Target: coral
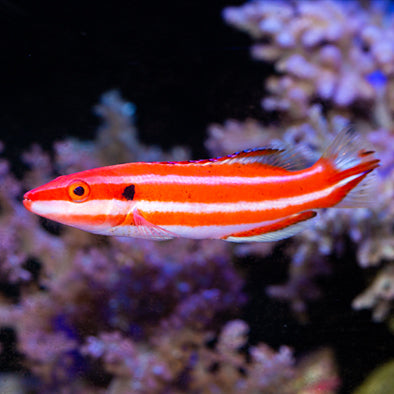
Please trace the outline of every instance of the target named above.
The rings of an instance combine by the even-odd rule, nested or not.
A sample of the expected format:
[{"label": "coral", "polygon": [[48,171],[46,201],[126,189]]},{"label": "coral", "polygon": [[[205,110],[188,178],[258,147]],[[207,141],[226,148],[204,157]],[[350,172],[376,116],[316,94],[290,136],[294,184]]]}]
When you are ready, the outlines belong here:
[{"label": "coral", "polygon": [[[306,320],[307,301],[316,300],[321,293],[314,282],[320,276],[328,275],[331,271],[329,259],[334,256],[338,258],[345,253],[347,237],[353,241],[357,260],[361,267],[375,266],[394,259],[394,239],[391,226],[394,221],[394,169],[392,149],[394,134],[387,129],[369,130],[369,125],[362,121],[355,121],[354,126],[367,142],[365,143],[375,147],[382,162],[373,183],[375,199],[369,207],[356,209],[331,209],[320,212],[313,225],[288,242],[286,254],[291,260],[288,282],[284,285],[269,287],[266,292],[270,295],[290,302],[294,311],[302,320]],[[313,162],[319,158],[335,135],[335,131],[343,128],[350,120],[340,115],[331,114],[328,120],[323,116],[320,106],[315,105],[310,108],[305,123],[296,123],[285,128],[278,127],[275,134],[272,126],[265,127],[257,122],[248,121],[244,124],[236,121],[228,122],[223,126],[215,125],[209,131],[209,135],[206,145],[215,154],[226,154],[233,141],[239,141],[240,135],[244,135],[243,146],[249,146],[257,140],[262,141],[264,146],[270,143],[277,144],[279,138],[288,146],[292,147],[296,145],[303,146],[299,153],[303,153],[307,161]],[[236,246],[236,252],[238,256],[253,254],[261,256],[270,256],[274,244],[259,243]],[[386,307],[383,313],[375,313],[375,318],[384,319],[391,309]],[[365,304],[372,307],[375,302]],[[388,298],[393,299],[392,295]]]},{"label": "coral", "polygon": [[[30,258],[34,257],[36,251],[40,254],[42,243],[34,241],[35,236],[43,235],[45,242],[49,248],[48,238],[38,229],[39,234],[29,234],[30,229],[35,228],[38,221],[26,213],[22,205],[16,200],[20,197],[22,190],[22,185],[10,172],[9,164],[3,159],[0,162],[0,265],[1,281],[3,285],[12,284],[16,284],[30,281],[32,276],[27,267]],[[41,150],[37,147],[35,147],[38,165],[40,169],[46,165],[44,164],[46,156],[41,156]],[[46,175],[44,170],[41,177],[33,173],[28,173],[27,179],[29,179],[40,180]],[[30,256],[26,251],[32,249]]]},{"label": "coral", "polygon": [[[41,227],[39,218],[28,214],[17,200],[23,187],[9,172],[8,164],[3,160],[1,197],[2,201],[2,231],[1,267],[4,281],[19,284],[20,300],[15,306],[1,305],[1,325],[13,324],[19,336],[19,349],[27,358],[26,365],[50,388],[66,385],[70,378],[90,373],[80,347],[90,338],[109,338],[116,339],[118,335],[125,336],[125,347],[132,340],[145,344],[159,327],[164,337],[167,330],[186,329],[202,331],[220,326],[220,322],[233,315],[246,299],[241,293],[242,281],[231,266],[229,250],[220,242],[177,242],[163,244],[140,240],[105,239],[70,228],[61,229],[59,235],[51,234]],[[29,189],[33,183],[41,184],[54,175],[53,167],[60,172],[78,171],[93,165],[102,165],[116,156],[129,160],[148,158],[164,160],[166,156],[157,148],[150,148],[139,144],[132,121],[132,106],[124,102],[116,92],[105,94],[98,111],[107,120],[99,131],[96,142],[65,141],[57,144],[55,160],[53,164],[37,145],[22,157],[30,168],[23,182]],[[29,260],[36,260],[42,269],[35,281],[31,272],[24,268]],[[186,158],[186,150],[178,148],[170,154],[180,159]],[[145,385],[150,375],[141,378]],[[142,363],[143,355],[134,362]],[[109,367],[108,375],[115,372]],[[117,351],[122,352],[123,345]]]},{"label": "coral", "polygon": [[392,300],[394,299],[394,264],[392,263],[380,270],[378,274],[368,289],[357,297],[353,302],[353,306],[355,309],[370,308],[374,308],[373,317],[375,321],[380,321],[389,314]]},{"label": "coral", "polygon": [[[332,109],[349,113],[349,108],[356,107],[374,106],[371,115],[375,115],[375,121],[383,127],[391,127],[392,99],[390,86],[383,87],[382,81],[387,79],[386,85],[391,85],[394,73],[393,65],[394,53],[392,43],[394,36],[394,26],[391,18],[386,18],[381,2],[373,2],[369,9],[365,9],[356,1],[343,2],[327,0],[313,2],[305,1],[289,2],[285,1],[271,2],[256,0],[239,7],[229,7],[224,10],[224,19],[230,24],[248,33],[256,42],[252,47],[251,52],[253,57],[273,64],[278,74],[268,78],[266,86],[270,95],[262,100],[262,106],[267,110],[278,110],[286,114],[292,120],[302,120],[306,118],[309,108],[314,102],[322,101]],[[382,117],[381,99],[384,95],[386,99],[385,116]]]},{"label": "coral", "polygon": [[[321,212],[313,227],[288,242],[286,253],[291,259],[287,284],[267,287],[267,293],[290,303],[293,310],[304,320],[307,315],[307,302],[318,298],[321,292],[315,282],[318,277],[331,273],[332,258],[338,259],[345,254],[347,238],[351,238],[356,252],[356,259],[361,267],[380,266],[380,270],[370,289],[356,299],[353,304],[354,308],[369,307],[374,308],[374,320],[382,320],[389,316],[393,298],[392,291],[381,292],[380,283],[391,283],[390,264],[394,260],[393,214],[394,188],[392,100],[394,26],[382,2],[371,2],[369,8],[363,8],[357,1],[345,2],[329,1],[267,2],[257,0],[238,7],[228,7],[223,11],[224,18],[228,23],[248,33],[256,42],[252,47],[251,53],[254,58],[273,63],[277,74],[269,77],[266,84],[269,94],[261,103],[266,111],[279,110],[283,116],[276,126],[264,126],[253,120],[245,122],[228,121],[223,127],[216,125],[210,129],[206,147],[216,154],[229,153],[227,149],[242,140],[242,147],[260,142],[264,144],[276,142],[279,137],[289,146],[302,145],[306,156],[311,162],[317,160],[337,131],[350,122],[369,145],[374,146],[381,160],[381,168],[377,171],[374,186],[374,200],[367,209],[333,209]],[[236,248],[238,255],[243,256],[249,253],[268,256],[272,250],[268,245],[247,245]]]},{"label": "coral", "polygon": [[138,140],[137,131],[134,125],[134,121],[135,109],[133,104],[123,101],[117,91],[110,91],[102,95],[101,103],[95,106],[95,113],[103,119],[103,124],[99,129],[95,141],[81,141],[74,139],[69,139],[55,143],[55,150],[56,158],[54,164],[56,171],[62,174],[68,174],[99,166],[139,161],[180,160],[185,160],[189,158],[189,152],[186,148],[177,146],[172,148],[170,152],[166,153],[161,151],[158,147],[144,145]]},{"label": "coral", "polygon": [[227,120],[223,126],[216,124],[211,125],[208,130],[209,136],[205,143],[206,147],[212,156],[219,156],[228,155],[238,151],[244,150],[254,146],[263,146],[269,143],[275,136],[276,129],[272,129],[272,133],[261,125],[255,120],[249,119],[244,122],[240,122],[235,120]]},{"label": "coral", "polygon": [[[68,173],[113,162],[116,157],[126,160],[164,160],[168,158],[185,159],[188,154],[186,149],[178,147],[166,154],[139,142],[133,122],[134,107],[122,100],[117,92],[106,93],[96,110],[104,119],[104,124],[98,131],[96,141],[67,140],[56,143],[53,161],[37,144],[22,156],[29,168],[21,181],[11,174],[6,160],[1,162],[0,266],[3,282],[0,310],[0,325],[15,328],[18,337],[17,348],[24,358],[23,365],[35,378],[35,387],[41,392],[133,393],[186,392],[275,392],[277,385],[283,386],[283,392],[294,393],[294,387],[308,388],[328,381],[337,383],[323,391],[330,394],[338,384],[331,354],[326,354],[315,363],[321,367],[321,374],[308,381],[309,370],[298,364],[290,348],[283,346],[276,351],[263,343],[248,347],[248,323],[236,319],[247,299],[243,291],[244,281],[232,264],[233,253],[229,244],[221,241],[176,240],[162,243],[147,240],[96,236],[68,227],[59,226],[30,214],[23,208],[20,199],[22,190],[44,183],[58,173]],[[14,286],[15,295],[11,297],[9,285]]]},{"label": "coral", "polygon": [[[152,339],[168,335],[168,330],[189,329],[196,332],[214,328],[222,319],[235,313],[245,300],[240,291],[242,282],[228,263],[222,247],[205,247],[203,256],[196,257],[189,245],[182,242],[161,247],[161,252],[167,258],[158,260],[152,250],[152,242],[146,241],[139,249],[138,242],[129,253],[128,262],[124,262],[124,254],[115,247],[90,248],[85,252],[78,252],[69,271],[51,279],[50,287],[44,292],[37,293],[22,301],[12,313],[12,318],[20,338],[20,350],[26,355],[30,369],[42,378],[51,387],[64,385],[77,374],[81,376],[88,374],[82,358],[85,349],[91,349],[96,340],[116,341],[120,336],[125,339],[113,351],[121,358],[124,351],[142,368],[147,355],[143,351]],[[112,375],[116,367],[116,375],[123,376],[127,367],[129,372],[137,373],[133,365],[126,366],[115,366],[113,360],[110,367],[105,370]],[[10,321],[10,315],[3,312],[2,323]],[[140,349],[141,357],[134,353],[133,342]],[[146,385],[150,374],[140,377]],[[79,347],[86,342],[89,346],[79,351]],[[153,348],[153,358],[157,357]]]},{"label": "coral", "polygon": [[[0,160],[0,325],[15,328],[18,338],[17,349],[23,357],[23,366],[34,376],[37,392],[117,393],[180,393],[184,392],[273,393],[280,391],[284,393],[335,393],[340,385],[333,354],[328,348],[302,356],[286,345],[273,348],[267,344],[249,341],[249,324],[242,319],[246,298],[243,275],[233,264],[235,259],[251,256],[272,258],[274,243],[234,245],[219,241],[174,240],[159,243],[146,240],[96,236],[44,220],[28,213],[19,202],[23,191],[44,183],[57,175],[120,162],[189,159],[189,150],[176,146],[169,152],[141,143],[134,124],[135,106],[123,100],[117,91],[105,93],[94,111],[104,120],[93,142],[69,138],[55,143],[53,159],[36,144],[22,156],[28,168],[22,179],[16,179],[5,159]],[[271,284],[263,290],[270,296],[287,302],[303,323],[308,321],[308,303],[319,300],[323,291],[317,280],[336,269],[336,263],[347,264],[350,257],[356,261],[370,286],[353,301],[353,309],[371,308],[376,322],[390,317],[394,295],[393,288],[394,156],[391,149],[394,144],[392,116],[394,110],[393,77],[393,25],[375,1],[366,9],[357,2],[318,1],[278,2],[253,1],[237,8],[228,8],[223,12],[226,21],[250,34],[258,42],[251,48],[253,57],[273,64],[276,74],[267,79],[268,96],[261,100],[265,111],[279,111],[282,115],[276,123],[265,125],[253,119],[244,122],[233,120],[209,128],[206,147],[214,157],[247,148],[283,142],[288,146],[299,146],[306,162],[312,162],[319,157],[339,129],[351,121],[364,140],[375,147],[382,166],[376,172],[374,201],[368,209],[331,209],[321,212],[312,227],[289,240],[275,244],[289,265],[286,283]]]},{"label": "coral", "polygon": [[213,334],[197,332],[191,330],[171,331],[165,335],[160,335],[154,338],[153,342],[156,347],[156,352],[129,339],[122,337],[119,333],[103,334],[98,338],[88,338],[87,344],[82,348],[82,352],[103,361],[107,371],[115,373],[117,377],[112,381],[109,392],[120,393],[161,392],[165,389],[177,394],[185,391],[200,392],[251,393],[276,393],[279,386],[282,393],[294,393],[301,389],[309,393],[333,393],[339,384],[330,352],[318,352],[296,365],[291,349],[283,346],[276,352],[265,344],[250,347],[248,351],[241,350],[247,343],[248,325],[240,319],[226,322],[216,339],[216,344],[213,348],[206,345],[207,341],[213,340]]}]

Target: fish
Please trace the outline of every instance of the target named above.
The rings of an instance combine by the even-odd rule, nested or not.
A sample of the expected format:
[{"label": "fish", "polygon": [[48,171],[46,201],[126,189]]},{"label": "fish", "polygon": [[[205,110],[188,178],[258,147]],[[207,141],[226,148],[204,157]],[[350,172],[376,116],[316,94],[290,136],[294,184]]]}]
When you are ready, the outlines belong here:
[{"label": "fish", "polygon": [[254,242],[275,241],[295,235],[306,227],[316,216],[319,210],[335,207],[360,207],[366,204],[373,191],[368,175],[380,165],[373,150],[362,147],[361,140],[350,126],[338,133],[321,157],[313,164],[308,164],[298,150],[274,146],[254,148],[217,158],[192,161],[162,162],[137,162],[107,166],[61,176],[24,194],[23,204],[31,212],[51,220],[97,234],[115,236],[126,236],[157,240],[166,240],[181,237],[195,239],[220,239],[233,242]]}]

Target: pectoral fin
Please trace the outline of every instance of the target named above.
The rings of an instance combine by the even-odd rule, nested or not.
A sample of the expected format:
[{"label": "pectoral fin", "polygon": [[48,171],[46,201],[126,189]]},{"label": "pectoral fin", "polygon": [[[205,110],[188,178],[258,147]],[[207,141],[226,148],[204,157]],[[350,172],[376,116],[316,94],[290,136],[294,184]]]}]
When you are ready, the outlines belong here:
[{"label": "pectoral fin", "polygon": [[224,240],[232,242],[266,242],[275,241],[290,237],[303,230],[308,225],[308,221],[316,216],[316,211],[305,211],[270,223],[253,229],[248,231],[240,232],[231,234],[223,238]]},{"label": "pectoral fin", "polygon": [[144,218],[136,207],[133,211],[133,220],[137,230],[134,236],[141,238],[156,240],[166,240],[171,239],[177,237],[177,235],[170,232],[165,229],[150,222]]}]

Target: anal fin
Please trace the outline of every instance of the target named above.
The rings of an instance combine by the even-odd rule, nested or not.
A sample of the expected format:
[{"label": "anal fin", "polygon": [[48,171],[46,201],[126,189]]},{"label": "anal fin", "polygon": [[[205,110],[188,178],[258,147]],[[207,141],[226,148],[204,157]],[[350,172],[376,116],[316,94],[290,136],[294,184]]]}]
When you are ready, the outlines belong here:
[{"label": "anal fin", "polygon": [[223,238],[224,240],[232,242],[267,242],[281,240],[292,236],[303,230],[308,225],[308,221],[316,216],[316,211],[306,211],[304,212],[298,213],[253,229],[251,230],[231,234]]}]

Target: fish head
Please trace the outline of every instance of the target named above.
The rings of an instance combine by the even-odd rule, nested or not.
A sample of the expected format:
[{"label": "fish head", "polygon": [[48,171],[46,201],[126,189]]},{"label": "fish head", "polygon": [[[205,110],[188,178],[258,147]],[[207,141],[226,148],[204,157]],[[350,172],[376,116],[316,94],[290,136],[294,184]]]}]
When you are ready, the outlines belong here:
[{"label": "fish head", "polygon": [[[26,209],[36,214],[51,220],[97,234],[109,234],[111,229],[124,221],[128,213],[134,208],[135,202],[130,195],[132,190],[125,191],[124,185],[115,185],[106,183],[94,169],[70,175],[61,176],[24,194],[23,203]],[[121,199],[124,204],[119,204]]]}]

